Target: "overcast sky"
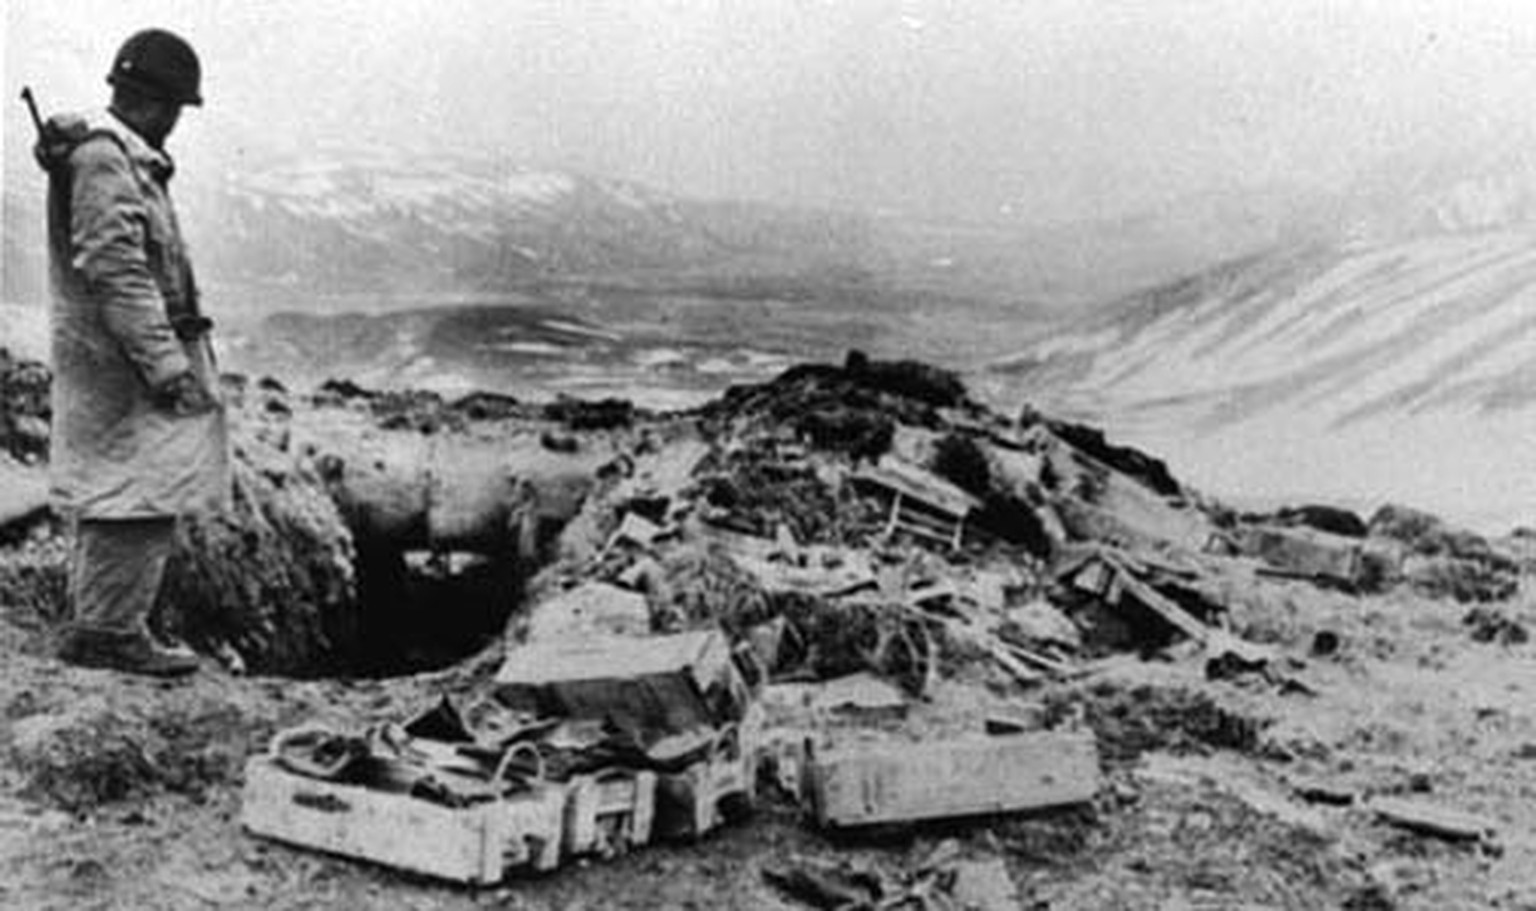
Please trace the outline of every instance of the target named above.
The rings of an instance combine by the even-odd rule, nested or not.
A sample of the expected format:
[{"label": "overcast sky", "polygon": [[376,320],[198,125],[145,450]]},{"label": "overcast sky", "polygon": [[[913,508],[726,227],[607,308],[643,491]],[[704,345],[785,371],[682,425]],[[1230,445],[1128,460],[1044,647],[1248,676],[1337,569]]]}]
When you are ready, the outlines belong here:
[{"label": "overcast sky", "polygon": [[186,167],[213,174],[242,167],[267,149],[310,151],[322,137],[350,143],[468,150],[643,181],[683,193],[978,215],[1007,210],[1027,221],[1045,223],[1123,213],[1203,190],[1269,184],[1337,184],[1381,158],[1479,136],[1526,130],[1536,111],[1536,3],[1524,0],[660,0],[5,0],[6,159],[14,167],[31,133],[16,93],[30,82],[51,108],[93,105],[104,101],[103,75],[115,47],[138,26],[158,25],[184,33],[205,60],[207,106],[188,115],[171,143]]}]

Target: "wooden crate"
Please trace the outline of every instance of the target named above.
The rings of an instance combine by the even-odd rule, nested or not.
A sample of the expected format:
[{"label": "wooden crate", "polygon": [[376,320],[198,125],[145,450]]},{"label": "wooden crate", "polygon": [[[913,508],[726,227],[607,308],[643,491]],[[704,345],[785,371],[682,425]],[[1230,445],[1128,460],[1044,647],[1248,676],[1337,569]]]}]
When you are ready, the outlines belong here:
[{"label": "wooden crate", "polygon": [[736,666],[728,639],[716,629],[668,635],[638,637],[598,636],[530,643],[510,648],[496,679],[499,694],[509,705],[530,705],[538,714],[583,719],[611,719],[647,744],[662,736],[739,723],[751,704],[751,694]]},{"label": "wooden crate", "polygon": [[566,855],[606,855],[645,845],[651,840],[655,811],[656,773],[621,769],[609,769],[588,775],[576,776],[569,781],[565,813],[563,844]]},{"label": "wooden crate", "polygon": [[756,758],[754,724],[750,724],[734,727],[722,732],[710,756],[695,763],[680,773],[663,773],[659,776],[657,800],[657,833],[660,838],[683,839],[699,837],[718,827],[724,820],[723,805],[728,799],[735,798],[748,807],[755,801]]},{"label": "wooden crate", "polygon": [[820,825],[839,827],[957,817],[1035,809],[1085,802],[1093,797],[1100,785],[1097,749],[1091,733],[1040,732],[920,743],[888,742],[816,751],[809,761],[813,811]]},{"label": "wooden crate", "polygon": [[549,783],[508,798],[461,808],[448,807],[408,795],[316,779],[288,772],[269,756],[261,756],[246,763],[241,823],[251,832],[280,841],[467,884],[499,883],[509,869],[552,870],[560,863],[566,787]]}]

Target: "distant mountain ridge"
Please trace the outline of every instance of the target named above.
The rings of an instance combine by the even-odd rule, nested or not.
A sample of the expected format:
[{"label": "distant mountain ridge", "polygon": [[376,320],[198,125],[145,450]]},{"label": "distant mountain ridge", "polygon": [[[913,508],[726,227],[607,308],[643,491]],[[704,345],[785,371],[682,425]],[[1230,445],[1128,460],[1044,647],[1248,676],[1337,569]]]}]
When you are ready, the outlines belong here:
[{"label": "distant mountain ridge", "polygon": [[[210,179],[180,179],[177,195],[202,274],[223,287],[299,301],[324,294],[491,291],[543,278],[663,272],[672,275],[731,268],[793,271],[829,267],[857,270],[871,255],[867,226],[854,216],[811,209],[690,200],[630,182],[527,167],[481,158],[335,150],[305,157],[284,159]],[[9,175],[5,196],[5,299],[16,303],[41,298],[46,290],[41,177]]]},{"label": "distant mountain ridge", "polygon": [[[1303,195],[1284,188],[1209,193],[1137,215],[1042,227],[1013,210],[986,221],[954,221],[898,211],[862,213],[760,201],[695,199],[628,181],[483,157],[326,146],[296,154],[243,151],[243,167],[221,175],[190,168],[174,188],[205,286],[258,306],[309,307],[317,296],[376,295],[447,296],[523,289],[531,282],[593,279],[755,294],[785,282],[818,286],[874,281],[885,288],[938,301],[1006,306],[1045,320],[1290,237],[1307,209]],[[36,303],[46,298],[41,177],[23,156],[9,152],[4,192],[3,302]]]},{"label": "distant mountain ridge", "polygon": [[1338,499],[1399,499],[1491,527],[1536,519],[1536,159],[1498,154],[1459,168],[1448,163],[1376,175],[1335,200],[1324,221],[1335,225],[1311,239],[1239,258],[1126,297],[989,364],[983,376],[993,395],[1099,421],[1128,441],[1159,450],[1214,492],[1265,497],[1317,496]]}]

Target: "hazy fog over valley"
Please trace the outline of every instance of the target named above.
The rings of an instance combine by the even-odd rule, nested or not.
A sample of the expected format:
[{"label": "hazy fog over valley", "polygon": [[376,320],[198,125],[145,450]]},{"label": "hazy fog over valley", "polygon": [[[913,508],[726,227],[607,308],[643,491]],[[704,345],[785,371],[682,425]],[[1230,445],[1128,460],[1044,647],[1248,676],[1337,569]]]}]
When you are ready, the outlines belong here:
[{"label": "hazy fog over valley", "polygon": [[172,141],[178,200],[229,365],[313,382],[341,370],[363,383],[506,391],[539,399],[562,391],[679,405],[807,358],[838,359],[848,347],[956,366],[1007,412],[1026,401],[1086,419],[1166,457],[1192,484],[1223,496],[1403,499],[1486,525],[1529,521],[1536,495],[1536,243],[1536,8],[1516,2],[1282,0],[779,2],[297,2],[12,0],[4,6],[4,328],[7,346],[40,349],[46,298],[42,176],[30,159],[31,126],[16,93],[31,84],[48,112],[101,106],[105,66],[126,34],[152,24],[185,34],[204,59],[206,107],[188,111]]}]

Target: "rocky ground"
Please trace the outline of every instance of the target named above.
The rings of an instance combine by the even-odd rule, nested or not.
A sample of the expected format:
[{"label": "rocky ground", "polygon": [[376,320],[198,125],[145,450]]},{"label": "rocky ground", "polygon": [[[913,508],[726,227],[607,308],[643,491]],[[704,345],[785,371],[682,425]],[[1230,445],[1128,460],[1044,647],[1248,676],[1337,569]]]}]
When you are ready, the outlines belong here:
[{"label": "rocky ground", "polygon": [[[1488,542],[1401,507],[1364,517],[1318,508],[1260,516],[1237,514],[1186,489],[1157,461],[1041,415],[998,416],[972,405],[953,377],[915,365],[851,361],[841,367],[797,367],[770,384],[735,390],[695,414],[661,419],[611,404],[548,410],[488,399],[453,404],[335,388],[313,397],[259,385],[246,397],[243,443],[265,486],[252,486],[253,517],[304,515],[335,571],[284,574],[286,590],[245,591],[218,626],[200,626],[173,609],[173,626],[210,655],[203,675],[167,684],[66,667],[49,656],[61,604],[62,533],[44,512],[19,507],[7,513],[0,602],[0,906],[23,908],[808,908],[774,883],[776,873],[813,869],[899,895],[926,882],[987,882],[973,906],[1043,908],[1536,908],[1536,670],[1527,640],[1536,605],[1524,591],[1526,537]],[[411,715],[446,695],[464,698],[482,689],[511,643],[548,623],[564,589],[595,580],[643,593],[651,631],[718,625],[754,648],[773,678],[763,693],[769,730],[932,738],[1001,714],[1028,726],[1094,732],[1105,783],[1092,803],[1059,810],[836,834],[817,830],[792,795],[766,787],[754,813],[690,843],[661,844],[484,889],[457,887],[254,839],[239,827],[241,768],[281,728],[317,720],[351,728]],[[425,654],[397,647],[420,616],[402,599],[381,634],[364,606],[381,573],[397,573],[428,602],[445,594],[502,605]],[[960,541],[914,529],[890,530],[881,456],[905,466],[942,501],[972,504]],[[875,673],[902,694],[900,720],[808,715],[795,695],[849,673]],[[25,481],[39,433],[18,380],[7,394],[12,476]],[[187,543],[185,598],[219,588],[229,551],[197,536]],[[430,576],[413,555],[437,547],[473,566],[509,564],[506,584]],[[1467,831],[1429,832],[1391,821],[1392,801],[1471,817]],[[442,452],[496,454],[445,471]],[[425,481],[411,452],[438,454]],[[369,641],[366,656],[335,638]]]}]

